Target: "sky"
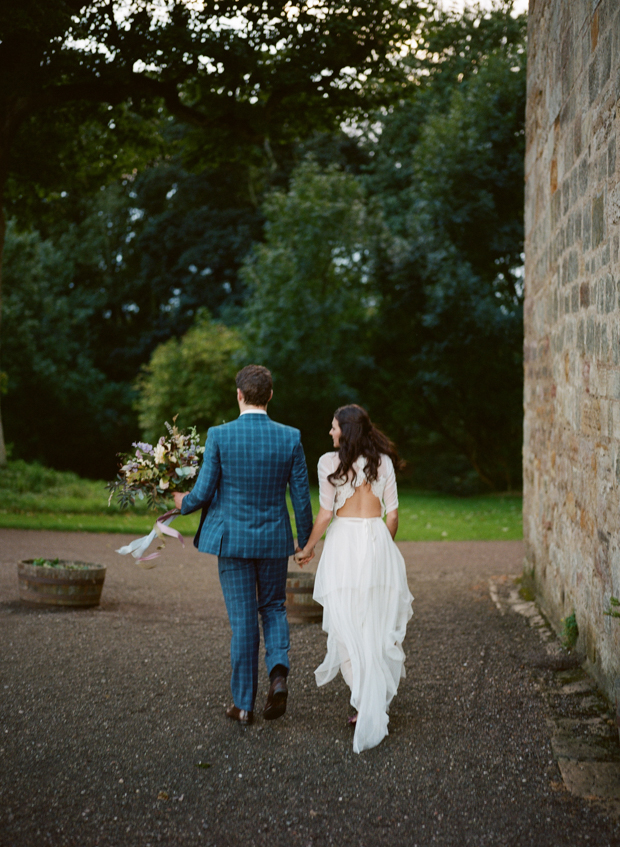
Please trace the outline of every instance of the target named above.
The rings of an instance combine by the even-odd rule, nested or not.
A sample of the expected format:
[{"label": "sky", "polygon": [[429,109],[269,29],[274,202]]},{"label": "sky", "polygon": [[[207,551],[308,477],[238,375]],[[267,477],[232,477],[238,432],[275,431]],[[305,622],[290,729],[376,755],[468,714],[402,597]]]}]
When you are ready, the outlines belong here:
[{"label": "sky", "polygon": [[[465,5],[472,5],[472,3],[465,0],[443,0],[443,5],[447,8],[451,7],[461,8]],[[528,8],[528,0],[516,0],[514,8],[517,13],[527,12]],[[487,0],[481,0],[481,5],[486,6],[490,6],[493,4]]]}]

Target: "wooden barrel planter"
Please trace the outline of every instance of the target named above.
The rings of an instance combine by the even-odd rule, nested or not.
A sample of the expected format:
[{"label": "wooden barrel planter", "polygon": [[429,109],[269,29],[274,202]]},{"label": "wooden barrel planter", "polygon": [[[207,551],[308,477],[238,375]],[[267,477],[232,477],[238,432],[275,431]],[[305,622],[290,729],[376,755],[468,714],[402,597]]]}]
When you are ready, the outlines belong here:
[{"label": "wooden barrel planter", "polygon": [[25,560],[18,563],[18,579],[20,599],[25,603],[36,606],[44,605],[74,607],[91,607],[99,604],[106,572],[105,565],[65,560],[55,560],[51,565],[34,564],[34,560]]},{"label": "wooden barrel planter", "polygon": [[323,610],[322,606],[313,599],[314,579],[314,573],[294,572],[287,572],[286,601],[287,616],[290,623],[321,623]]}]

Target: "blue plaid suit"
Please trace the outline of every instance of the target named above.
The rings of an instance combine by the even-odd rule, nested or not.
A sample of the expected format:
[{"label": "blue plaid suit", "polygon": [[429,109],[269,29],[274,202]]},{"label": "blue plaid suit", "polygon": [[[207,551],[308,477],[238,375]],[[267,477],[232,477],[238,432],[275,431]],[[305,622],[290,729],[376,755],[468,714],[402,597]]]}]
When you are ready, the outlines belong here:
[{"label": "blue plaid suit", "polygon": [[186,514],[202,508],[201,521],[194,543],[200,551],[218,555],[218,570],[232,630],[231,651],[232,676],[231,685],[235,705],[240,709],[253,710],[258,680],[259,612],[262,620],[268,673],[277,665],[288,667],[289,632],[285,606],[287,562],[295,549],[286,501],[286,490],[288,484],[295,514],[299,545],[304,546],[313,527],[307,470],[299,430],[275,423],[265,414],[248,413],[229,423],[209,430],[200,474],[192,491],[183,499],[182,513]]}]

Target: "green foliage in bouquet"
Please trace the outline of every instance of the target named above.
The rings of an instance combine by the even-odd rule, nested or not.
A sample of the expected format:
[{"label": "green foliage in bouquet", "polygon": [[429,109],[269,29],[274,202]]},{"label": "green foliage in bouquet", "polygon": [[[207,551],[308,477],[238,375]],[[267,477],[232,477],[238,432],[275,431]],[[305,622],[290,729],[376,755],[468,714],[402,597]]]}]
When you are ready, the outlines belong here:
[{"label": "green foliage in bouquet", "polygon": [[147,501],[151,509],[165,504],[165,498],[174,492],[191,490],[199,470],[201,456],[205,448],[200,446],[199,436],[194,426],[185,431],[177,429],[175,415],[172,426],[166,421],[168,436],[161,436],[155,446],[145,442],[134,442],[135,453],[119,454],[122,464],[117,478],[105,486],[110,492],[108,506],[115,496],[119,505],[123,509],[135,503],[136,496]]}]

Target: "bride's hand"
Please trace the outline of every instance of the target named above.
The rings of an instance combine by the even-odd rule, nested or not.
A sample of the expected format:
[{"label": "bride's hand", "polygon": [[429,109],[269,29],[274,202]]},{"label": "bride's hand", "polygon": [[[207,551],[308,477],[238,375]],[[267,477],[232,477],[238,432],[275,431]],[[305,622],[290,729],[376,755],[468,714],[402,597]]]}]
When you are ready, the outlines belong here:
[{"label": "bride's hand", "polygon": [[309,550],[303,549],[298,548],[296,552],[294,557],[297,564],[302,567],[309,562],[314,558],[314,549]]}]

